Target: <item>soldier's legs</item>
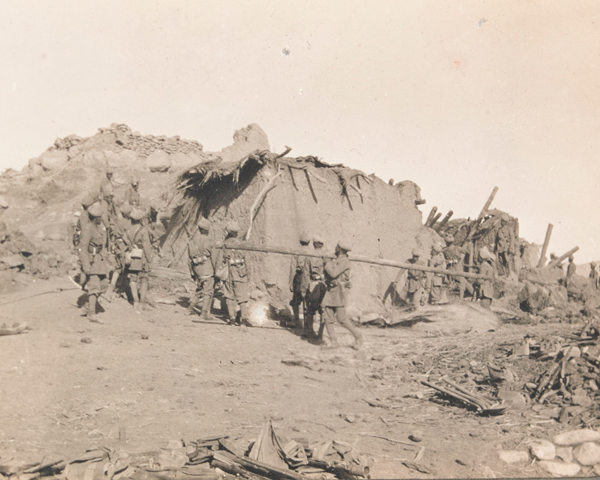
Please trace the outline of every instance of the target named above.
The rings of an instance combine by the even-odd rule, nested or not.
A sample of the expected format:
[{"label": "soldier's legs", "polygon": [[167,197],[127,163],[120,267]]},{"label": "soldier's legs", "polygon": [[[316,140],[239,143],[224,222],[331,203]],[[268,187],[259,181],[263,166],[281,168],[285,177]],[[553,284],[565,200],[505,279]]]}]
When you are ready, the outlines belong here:
[{"label": "soldier's legs", "polygon": [[245,302],[239,303],[240,311],[240,321],[243,322],[248,322],[248,303],[247,301]]},{"label": "soldier's legs", "polygon": [[357,350],[361,348],[363,344],[363,336],[357,327],[356,328],[348,318],[345,307],[337,307],[337,318],[339,323],[348,330],[353,335],[355,342],[353,348]]},{"label": "soldier's legs", "polygon": [[103,323],[98,320],[96,316],[97,300],[98,296],[105,291],[107,282],[106,276],[93,275],[89,275],[88,278],[87,289],[88,287],[88,295],[87,316],[90,321],[97,323]]},{"label": "soldier's legs", "polygon": [[118,280],[120,275],[120,271],[118,269],[114,269],[112,274],[109,291],[114,291],[116,287],[116,284]]},{"label": "soldier's legs", "polygon": [[139,287],[140,303],[145,304],[147,303],[147,294],[149,287],[148,275],[146,274],[140,274],[139,281]]},{"label": "soldier's legs", "polygon": [[294,323],[297,328],[302,326],[300,319],[300,307],[303,301],[303,297],[302,292],[297,291],[293,292],[293,297],[290,303],[292,307],[294,319]]},{"label": "soldier's legs", "polygon": [[236,312],[237,304],[235,300],[236,299],[227,298],[225,299],[226,303],[229,320],[229,324],[233,324],[236,323],[237,310]]},{"label": "soldier's legs", "polygon": [[463,277],[458,277],[459,291],[459,298],[464,298],[464,294],[466,290],[470,297],[472,297],[474,293],[474,290],[472,285]]},{"label": "soldier's legs", "polygon": [[415,310],[417,310],[421,308],[421,301],[423,297],[424,293],[424,289],[423,288],[419,288],[414,292],[412,294],[412,304]]},{"label": "soldier's legs", "polygon": [[311,302],[305,299],[304,329],[304,331],[308,336],[315,337],[314,328],[314,315],[317,309],[315,305]]},{"label": "soldier's legs", "polygon": [[323,313],[323,321],[329,337],[331,346],[336,347],[338,346],[337,337],[334,324],[335,323],[336,307],[329,307],[325,306]]},{"label": "soldier's legs", "polygon": [[130,273],[129,275],[128,273],[131,294],[134,308],[137,312],[139,308],[139,300],[138,279],[138,275]]},{"label": "soldier's legs", "polygon": [[[248,320],[248,303],[249,299],[248,288],[248,284],[245,282],[236,282],[232,282],[235,301],[240,307],[240,321],[244,320]],[[239,325],[239,321],[237,324]]]},{"label": "soldier's legs", "polygon": [[214,292],[214,277],[210,276],[203,279],[202,290],[202,316],[206,318],[210,315],[211,310],[211,306]]},{"label": "soldier's legs", "polygon": [[432,285],[431,290],[430,301],[432,304],[441,302],[442,297],[442,286],[440,285]]}]

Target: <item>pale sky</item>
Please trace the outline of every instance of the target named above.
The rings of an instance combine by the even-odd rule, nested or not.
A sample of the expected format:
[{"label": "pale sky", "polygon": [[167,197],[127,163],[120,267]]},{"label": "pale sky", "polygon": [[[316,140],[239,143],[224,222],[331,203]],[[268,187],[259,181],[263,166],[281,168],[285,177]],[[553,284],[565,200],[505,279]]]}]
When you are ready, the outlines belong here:
[{"label": "pale sky", "polygon": [[272,149],[279,152],[289,145],[294,156],[316,155],[331,163],[341,162],[385,179],[412,180],[419,185],[428,203],[420,208],[426,216],[435,204],[444,214],[452,208],[456,217],[477,216],[494,185],[500,188],[493,205],[519,218],[523,238],[541,244],[548,223],[555,224],[550,250],[561,254],[578,244],[577,263],[600,258],[600,217],[598,213],[600,174],[600,3],[595,1],[427,1],[173,1],[3,1],[0,19],[0,169],[21,168],[56,140],[73,133],[86,137],[116,121],[144,134],[175,135],[202,142],[206,150],[219,150],[232,142],[232,131],[256,122],[267,132]]}]

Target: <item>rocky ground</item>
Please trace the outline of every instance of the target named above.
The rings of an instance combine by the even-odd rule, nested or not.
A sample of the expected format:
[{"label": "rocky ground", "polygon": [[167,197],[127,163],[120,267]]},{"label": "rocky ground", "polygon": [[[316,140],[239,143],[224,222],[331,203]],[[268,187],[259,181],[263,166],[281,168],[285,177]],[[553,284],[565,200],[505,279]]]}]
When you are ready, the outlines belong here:
[{"label": "rocky ground", "polygon": [[[502,415],[485,417],[419,383],[423,379],[437,380],[444,375],[474,391],[493,394],[498,391],[488,383],[486,366],[490,362],[510,367],[516,374],[513,390],[522,391],[523,383],[549,366],[529,357],[509,358],[514,345],[528,334],[536,339],[566,337],[581,330],[582,324],[501,324],[492,331],[463,331],[449,334],[450,330],[362,327],[366,340],[363,351],[350,350],[351,336],[341,331],[342,349],[327,350],[302,340],[298,334],[269,321],[259,328],[227,326],[221,321],[194,324],[186,313],[185,298],[173,305],[160,304],[138,315],[124,299],[115,299],[101,316],[103,325],[89,323],[77,305],[81,292],[65,277],[37,281],[17,292],[0,296],[0,323],[28,322],[29,332],[0,338],[2,381],[0,385],[0,464],[13,460],[38,461],[51,452],[71,459],[94,447],[120,448],[130,453],[158,451],[171,441],[229,434],[231,442],[243,450],[257,436],[263,424],[270,419],[278,435],[310,442],[334,439],[352,444],[369,460],[372,478],[527,477],[549,476],[527,452],[534,439],[551,439],[555,434],[583,426],[575,414],[559,423],[561,409],[559,404],[527,405]],[[510,464],[500,458],[499,451],[527,451],[520,463]],[[593,475],[592,466],[583,468],[578,475]]]}]

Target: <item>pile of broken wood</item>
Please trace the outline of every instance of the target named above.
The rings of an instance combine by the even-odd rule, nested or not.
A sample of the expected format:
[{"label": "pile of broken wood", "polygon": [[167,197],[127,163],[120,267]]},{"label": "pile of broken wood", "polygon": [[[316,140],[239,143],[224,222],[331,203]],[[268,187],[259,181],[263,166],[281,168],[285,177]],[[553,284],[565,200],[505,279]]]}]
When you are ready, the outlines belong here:
[{"label": "pile of broken wood", "polygon": [[599,336],[600,326],[593,320],[585,325],[579,335],[575,335],[562,344],[556,345],[543,351],[539,359],[543,361],[552,361],[551,365],[540,375],[531,382],[526,382],[524,387],[531,398],[541,404],[548,402],[563,406],[559,420],[564,423],[568,421],[569,416],[578,417],[589,426],[590,422],[599,423],[598,416],[598,404],[600,384],[600,341]]},{"label": "pile of broken wood", "polygon": [[156,452],[148,452],[140,454],[132,454],[103,447],[90,450],[70,462],[56,455],[50,455],[38,463],[27,463],[13,460],[0,463],[0,477],[4,476],[13,480],[37,480],[41,477],[54,477],[69,480],[178,480],[214,480],[240,478],[250,480],[294,480],[343,478],[349,480],[370,477],[370,469],[362,457],[352,445],[334,440],[310,444],[300,443],[276,435],[269,420],[263,427],[258,438],[243,453],[225,434],[191,441],[170,440],[168,447]]}]

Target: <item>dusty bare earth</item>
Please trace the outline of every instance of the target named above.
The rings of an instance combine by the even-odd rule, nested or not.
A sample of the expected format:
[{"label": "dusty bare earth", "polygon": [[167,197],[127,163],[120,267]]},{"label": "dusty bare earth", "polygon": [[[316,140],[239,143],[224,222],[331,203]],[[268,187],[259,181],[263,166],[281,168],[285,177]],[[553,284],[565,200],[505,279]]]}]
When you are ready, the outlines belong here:
[{"label": "dusty bare earth", "polygon": [[[12,458],[36,462],[51,451],[72,458],[95,446],[119,447],[131,453],[158,450],[172,439],[192,439],[227,433],[236,445],[245,448],[269,418],[280,435],[312,441],[335,439],[353,444],[370,459],[372,478],[492,477],[521,477],[546,476],[533,465],[512,466],[499,461],[497,450],[524,449],[531,438],[547,439],[566,428],[555,420],[559,411],[551,406],[508,413],[498,417],[481,417],[461,405],[449,403],[418,382],[430,375],[448,373],[457,381],[481,378],[483,365],[489,360],[506,360],[507,350],[501,345],[519,340],[527,333],[564,335],[582,326],[565,324],[531,325],[504,324],[492,332],[443,334],[400,328],[362,328],[367,340],[363,351],[356,352],[348,347],[329,351],[302,340],[298,335],[275,324],[261,328],[227,326],[221,321],[206,324],[192,323],[183,305],[159,305],[137,316],[125,299],[115,300],[101,316],[105,325],[90,324],[76,305],[81,292],[73,289],[45,295],[28,296],[62,287],[74,287],[66,277],[28,284],[26,289],[0,297],[0,322],[26,321],[32,330],[25,334],[1,337],[0,438],[0,462]],[[411,460],[425,447],[418,464],[431,473],[425,474],[403,466],[402,460]],[[351,336],[343,330],[340,341],[350,346]],[[119,431],[126,431],[126,441],[119,441]],[[409,440],[409,434],[421,438],[420,443]]]}]

